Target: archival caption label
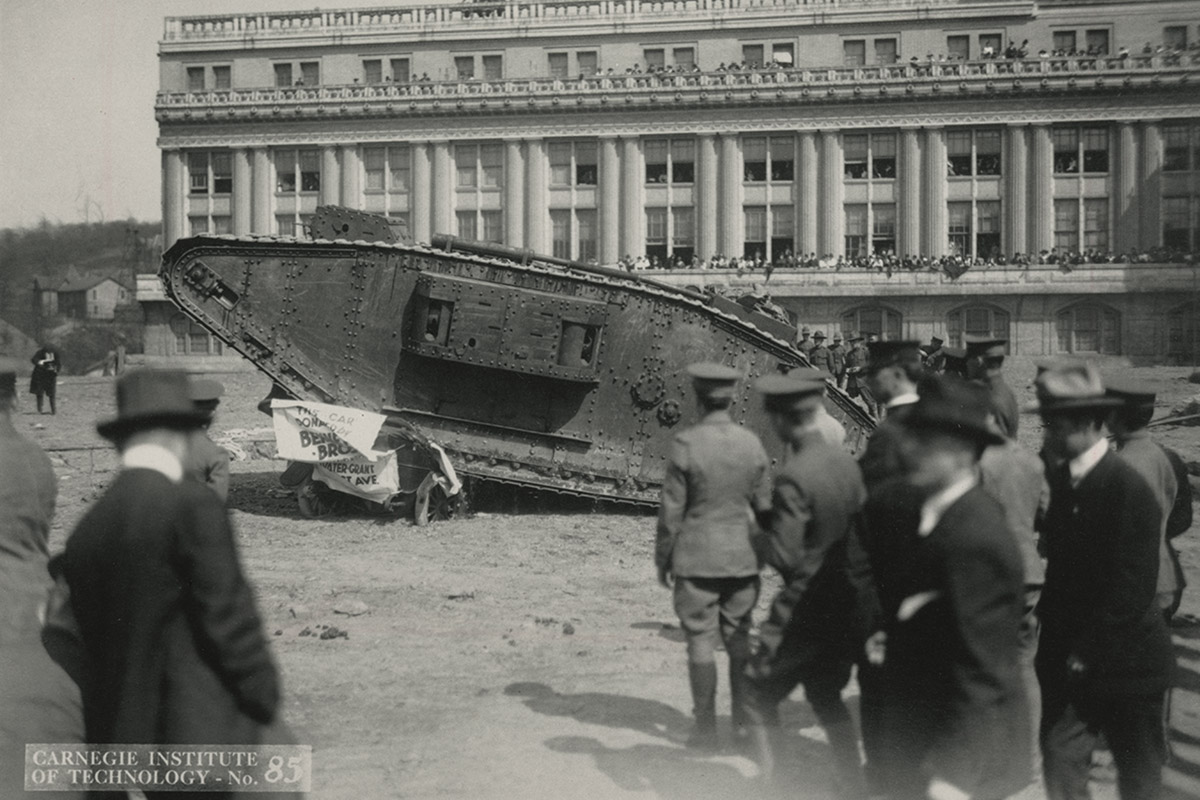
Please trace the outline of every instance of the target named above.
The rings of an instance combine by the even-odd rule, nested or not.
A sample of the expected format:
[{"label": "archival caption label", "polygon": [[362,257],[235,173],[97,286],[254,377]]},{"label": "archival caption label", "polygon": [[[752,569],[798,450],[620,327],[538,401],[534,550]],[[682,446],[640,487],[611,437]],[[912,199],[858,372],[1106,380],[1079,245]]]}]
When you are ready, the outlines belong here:
[{"label": "archival caption label", "polygon": [[312,747],[305,745],[133,745],[27,744],[25,754],[24,787],[26,791],[104,790],[180,791],[306,792],[311,790]]}]

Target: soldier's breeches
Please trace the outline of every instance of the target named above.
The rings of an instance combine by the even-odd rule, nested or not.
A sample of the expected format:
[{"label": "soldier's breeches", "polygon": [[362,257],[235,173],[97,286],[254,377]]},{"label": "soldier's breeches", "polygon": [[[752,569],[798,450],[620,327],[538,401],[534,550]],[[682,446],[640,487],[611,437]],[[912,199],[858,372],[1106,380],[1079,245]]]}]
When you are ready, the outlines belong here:
[{"label": "soldier's breeches", "polygon": [[692,663],[714,663],[718,643],[723,642],[731,660],[743,660],[748,658],[751,614],[759,595],[759,577],[755,575],[735,578],[698,578],[676,577],[674,594],[674,606],[687,640],[688,660]]}]

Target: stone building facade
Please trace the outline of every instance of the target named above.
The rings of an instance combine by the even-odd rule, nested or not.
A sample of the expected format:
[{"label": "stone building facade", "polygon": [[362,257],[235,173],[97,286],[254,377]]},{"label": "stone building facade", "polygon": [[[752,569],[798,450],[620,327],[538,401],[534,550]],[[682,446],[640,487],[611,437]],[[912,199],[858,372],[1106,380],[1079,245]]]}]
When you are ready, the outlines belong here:
[{"label": "stone building facade", "polygon": [[[658,258],[808,254],[854,257],[873,252],[980,257],[1049,251],[1188,252],[1200,248],[1200,17],[1189,0],[1128,2],[900,0],[532,0],[169,18],[160,44],[159,143],[162,150],[164,245],[197,232],[296,234],[319,204],[335,203],[387,215],[403,223],[417,242],[442,232],[606,265],[644,253]],[[908,335],[1008,328],[1015,353],[1102,352],[1187,360],[1200,316],[1193,265],[1157,263],[1060,270],[975,269],[939,294],[944,276],[790,270],[773,276],[769,290],[805,319]],[[693,286],[725,279],[706,271],[670,278]]]}]

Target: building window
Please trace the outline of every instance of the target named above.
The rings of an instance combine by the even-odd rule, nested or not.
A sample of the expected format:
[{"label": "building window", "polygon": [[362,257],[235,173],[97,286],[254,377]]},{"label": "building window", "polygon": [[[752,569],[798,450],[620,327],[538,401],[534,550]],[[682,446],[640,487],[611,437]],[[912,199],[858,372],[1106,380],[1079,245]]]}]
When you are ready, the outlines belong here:
[{"label": "building window", "polygon": [[695,165],[694,142],[690,139],[671,140],[670,147],[671,171],[671,182],[675,184],[693,184],[695,177]]},{"label": "building window", "polygon": [[168,324],[173,336],[176,355],[220,355],[222,351],[221,342],[217,339],[205,328],[181,314],[176,314],[171,317]]},{"label": "building window", "polygon": [[795,242],[795,211],[793,206],[772,206],[771,213],[770,260],[776,261],[785,256],[794,254]]},{"label": "building window", "polygon": [[578,235],[578,260],[589,263],[598,261],[598,235],[597,212],[593,209],[581,209],[576,212],[576,224]]},{"label": "building window", "polygon": [[883,254],[895,253],[896,239],[896,209],[895,204],[873,204],[871,209],[872,215],[872,238],[871,243],[872,253]]},{"label": "building window", "polygon": [[501,210],[488,210],[480,212],[480,220],[482,224],[482,235],[481,240],[488,243],[499,244],[503,243],[503,219]]},{"label": "building window", "polygon": [[321,184],[320,161],[320,151],[313,149],[311,150],[280,150],[275,152],[277,193],[295,193],[297,189],[301,192],[319,192]]},{"label": "building window", "polygon": [[888,65],[896,63],[898,59],[898,53],[897,40],[893,38],[874,39],[875,64],[880,65]]},{"label": "building window", "polygon": [[559,187],[578,186],[595,186],[598,182],[597,152],[595,142],[590,141],[582,142],[552,142],[548,148],[548,158],[550,169],[550,185]]},{"label": "building window", "polygon": [[598,54],[594,51],[582,51],[576,53],[579,76],[583,78],[595,75],[599,72],[598,59]]},{"label": "building window", "polygon": [[981,58],[992,58],[1000,55],[1002,48],[1002,38],[1000,34],[979,34],[978,39],[979,53]]},{"label": "building window", "polygon": [[947,55],[950,60],[969,60],[970,54],[970,37],[967,35],[952,35],[947,37]]},{"label": "building window", "polygon": [[843,43],[843,66],[852,67],[864,66],[866,62],[866,44],[865,40],[845,40]]},{"label": "building window", "polygon": [[647,184],[666,183],[669,175],[668,158],[668,140],[647,140],[644,144],[645,180]]},{"label": "building window", "polygon": [[456,187],[460,189],[467,188],[476,188],[478,184],[478,153],[479,149],[477,145],[456,145],[455,150],[456,178]]},{"label": "building window", "polygon": [[1168,172],[1189,171],[1200,169],[1200,125],[1184,123],[1172,123],[1163,126],[1163,170]]},{"label": "building window", "polygon": [[690,69],[695,63],[695,49],[691,47],[678,47],[672,49],[672,56],[675,67],[683,69]]},{"label": "building window", "polygon": [[456,78],[461,81],[470,80],[475,77],[475,60],[474,56],[455,56],[454,61]]},{"label": "building window", "polygon": [[1180,25],[1176,26],[1167,26],[1163,28],[1163,42],[1165,47],[1169,50],[1182,50],[1187,48],[1188,38],[1187,32],[1188,32],[1187,26]]},{"label": "building window", "polygon": [[408,83],[411,79],[410,59],[406,58],[390,58],[391,75],[393,83]]},{"label": "building window", "polygon": [[651,49],[645,49],[643,53],[645,64],[648,71],[660,69],[665,66],[665,50],[661,48],[653,48]]},{"label": "building window", "polygon": [[1162,201],[1162,231],[1163,245],[1168,248],[1188,253],[1200,245],[1200,198],[1184,196],[1182,197],[1164,197]]},{"label": "building window", "polygon": [[477,212],[473,210],[461,211],[456,211],[457,234],[459,237],[470,240],[475,240],[478,238],[477,227]]},{"label": "building window", "polygon": [[363,82],[366,84],[378,84],[383,82],[383,62],[379,59],[371,59],[362,61],[363,69]]},{"label": "building window", "polygon": [[868,134],[845,134],[843,138],[844,177],[848,179],[862,179],[867,177],[868,169]]},{"label": "building window", "polygon": [[552,250],[552,256],[557,258],[570,259],[570,211],[563,209],[551,209],[550,213]]},{"label": "building window", "polygon": [[301,80],[304,85],[312,86],[316,86],[320,85],[320,73],[319,62],[301,62],[300,65]]},{"label": "building window", "polygon": [[1176,364],[1195,364],[1200,357],[1200,302],[1194,300],[1175,308],[1168,315],[1168,357]]},{"label": "building window", "polygon": [[772,59],[774,63],[784,67],[790,67],[794,65],[794,61],[795,49],[793,43],[777,43],[772,46]]},{"label": "building window", "polygon": [[403,195],[409,191],[411,168],[411,153],[407,146],[363,148],[364,188],[367,193],[387,192],[392,194]]},{"label": "building window", "polygon": [[563,52],[561,53],[549,53],[547,57],[548,61],[549,74],[551,78],[566,80],[569,75],[569,57],[568,53]]},{"label": "building window", "polygon": [[1109,55],[1109,31],[1105,29],[1092,29],[1085,32],[1085,41],[1088,53],[1100,56]]},{"label": "building window", "polygon": [[[646,183],[651,184],[671,183],[676,184],[692,184],[695,178],[695,162],[694,141],[690,139],[650,139],[645,141],[643,150],[644,154]],[[594,164],[595,152],[593,147],[591,158]]]},{"label": "building window", "polygon": [[190,92],[199,92],[205,89],[205,67],[186,67],[187,89]]},{"label": "building window", "polygon": [[766,258],[767,252],[767,208],[760,206],[749,206],[744,208],[745,235],[744,240],[743,256],[747,258]]},{"label": "building window", "polygon": [[667,250],[667,227],[668,213],[666,208],[646,208],[646,254],[652,265],[662,266],[666,264]]},{"label": "building window", "polygon": [[742,146],[744,181],[754,183],[767,181],[767,139],[762,137],[748,137],[743,139]]},{"label": "building window", "polygon": [[212,67],[214,83],[215,90],[226,90],[231,88],[231,67],[226,65]]},{"label": "building window", "polygon": [[946,133],[947,149],[947,165],[948,173],[951,177],[978,176],[997,176],[1001,174],[1001,139],[999,131],[983,130],[955,130]]},{"label": "building window", "polygon": [[1055,225],[1054,230],[1054,247],[1061,252],[1071,252],[1077,249],[1079,238],[1079,203],[1077,199],[1055,199],[1054,204]]},{"label": "building window", "polygon": [[199,194],[208,194],[209,183],[208,168],[208,153],[189,153],[188,158],[189,184],[189,193],[194,195]]},{"label": "building window", "polygon": [[1054,52],[1060,52],[1069,53],[1075,50],[1076,44],[1076,32],[1073,30],[1052,31],[1052,42]]},{"label": "building window", "polygon": [[1010,316],[1007,312],[995,307],[981,305],[965,307],[953,310],[947,316],[947,329],[950,346],[964,347],[964,335],[1010,340],[1009,332]]},{"label": "building window", "polygon": [[1108,235],[1109,223],[1108,200],[1104,198],[1084,199],[1084,248],[1104,251],[1108,249]]},{"label": "building window", "polygon": [[279,63],[274,64],[275,86],[280,88],[292,86],[292,65],[289,63]]},{"label": "building window", "polygon": [[975,256],[981,258],[992,259],[999,257],[1001,250],[1001,205],[999,201],[978,201],[976,205],[977,229],[975,247]]},{"label": "building window", "polygon": [[[232,192],[233,187],[231,154],[227,151],[201,152],[188,152],[187,160],[189,195],[192,199],[189,226],[193,234],[203,232],[228,233],[232,230],[231,219],[227,199],[219,204],[212,201],[216,197],[227,198]],[[208,200],[206,208],[204,201]]]},{"label": "building window", "polygon": [[875,335],[883,340],[892,341],[901,339],[902,316],[898,311],[882,306],[863,306],[851,310],[843,314],[841,318],[841,330],[846,331],[856,331],[863,336]]},{"label": "building window", "polygon": [[671,221],[672,261],[681,262],[683,267],[689,267],[695,251],[694,216],[694,209],[690,207],[671,208]]},{"label": "building window", "polygon": [[504,161],[503,146],[499,144],[485,144],[480,147],[480,173],[482,180],[482,189],[497,189],[502,187]]},{"label": "building window", "polygon": [[1075,174],[1080,172],[1080,164],[1084,173],[1107,173],[1109,168],[1109,155],[1108,130],[1104,128],[1072,128],[1056,128],[1052,129],[1054,173],[1059,174]]},{"label": "building window", "polygon": [[971,257],[972,236],[971,211],[971,202],[954,202],[948,203],[948,217],[949,223],[948,238],[950,254]]},{"label": "building window", "polygon": [[875,133],[871,134],[847,134],[843,136],[843,176],[848,179],[864,179],[869,177],[878,180],[893,180],[896,175],[896,138],[894,134],[886,133]]},{"label": "building window", "polygon": [[790,182],[794,180],[794,141],[791,136],[765,138],[761,137],[747,137],[742,140],[742,148],[744,181],[750,183],[766,182],[769,175],[772,182]]},{"label": "building window", "polygon": [[1080,303],[1063,310],[1057,316],[1056,322],[1058,350],[1063,353],[1091,353],[1113,355],[1120,354],[1120,317],[1116,311],[1108,307],[1090,303]]},{"label": "building window", "polygon": [[867,214],[868,207],[864,204],[845,205],[845,254],[847,258],[854,258],[866,256],[867,230],[868,221]]},{"label": "building window", "polygon": [[761,44],[744,44],[742,47],[742,61],[750,67],[761,65],[764,60],[765,47]]},{"label": "building window", "polygon": [[894,134],[870,134],[871,174],[873,179],[894,179],[896,175],[896,138]]},{"label": "building window", "polygon": [[483,70],[483,79],[489,81],[498,81],[503,79],[503,57],[497,53],[492,55],[485,55],[481,57]]}]

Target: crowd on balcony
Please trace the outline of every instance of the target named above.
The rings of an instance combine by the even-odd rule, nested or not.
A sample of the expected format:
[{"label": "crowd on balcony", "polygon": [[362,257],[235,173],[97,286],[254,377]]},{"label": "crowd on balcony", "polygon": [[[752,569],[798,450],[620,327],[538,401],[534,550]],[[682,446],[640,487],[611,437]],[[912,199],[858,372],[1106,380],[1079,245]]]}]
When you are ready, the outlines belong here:
[{"label": "crowd on balcony", "polygon": [[744,257],[716,254],[706,259],[694,254],[688,260],[679,255],[664,258],[651,254],[634,257],[627,255],[619,260],[618,267],[630,272],[649,270],[734,270],[739,277],[749,274],[762,274],[767,282],[775,271],[800,269],[841,271],[866,270],[885,274],[889,278],[900,272],[936,272],[956,278],[973,268],[1027,268],[1033,266],[1052,266],[1068,272],[1077,267],[1095,264],[1197,264],[1197,254],[1169,247],[1155,247],[1142,251],[1116,252],[1094,248],[1071,250],[1052,248],[1036,253],[1015,253],[1009,256],[997,251],[988,257],[953,254],[935,256],[910,254],[901,256],[891,251],[847,256],[841,255],[794,254],[789,250],[769,262],[761,253]]}]

